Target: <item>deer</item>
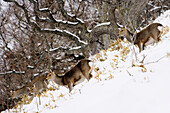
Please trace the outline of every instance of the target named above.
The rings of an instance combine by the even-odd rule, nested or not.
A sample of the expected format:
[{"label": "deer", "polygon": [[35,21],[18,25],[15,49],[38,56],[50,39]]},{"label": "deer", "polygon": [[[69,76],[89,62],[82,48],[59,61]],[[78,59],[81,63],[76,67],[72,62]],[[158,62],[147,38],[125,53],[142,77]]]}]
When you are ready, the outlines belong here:
[{"label": "deer", "polygon": [[90,60],[82,59],[84,60],[82,60],[70,70],[67,72],[62,76],[60,76],[54,73],[55,72],[50,73],[47,75],[47,79],[50,81],[54,81],[55,83],[59,85],[66,86],[69,88],[69,92],[71,92],[74,86],[77,85],[80,80],[83,81],[86,79],[89,81],[92,77],[91,72],[91,67],[89,65]]},{"label": "deer", "polygon": [[21,88],[11,92],[11,98],[16,98],[26,96],[24,95],[28,95],[32,98],[29,99],[29,101],[33,101],[32,100],[37,94],[39,97],[39,101],[40,99],[40,94],[47,89],[48,82],[46,78],[48,77],[45,75],[41,75],[43,76],[36,76],[32,81],[27,83],[24,87]]},{"label": "deer", "polygon": [[161,32],[158,28],[158,26],[163,26],[162,24],[158,23],[153,23],[151,24],[139,32],[138,31],[135,35],[132,33],[127,29],[123,27],[119,32],[119,38],[123,39],[124,37],[130,42],[138,46],[139,47],[139,51],[140,53],[143,49],[144,50],[145,47],[148,42],[149,44],[149,41],[153,40],[157,42],[159,42],[161,39],[160,40]]},{"label": "deer", "polygon": [[30,93],[30,89],[28,87],[24,87],[22,88],[11,92],[11,97],[12,99],[21,97],[25,95],[28,95]]}]

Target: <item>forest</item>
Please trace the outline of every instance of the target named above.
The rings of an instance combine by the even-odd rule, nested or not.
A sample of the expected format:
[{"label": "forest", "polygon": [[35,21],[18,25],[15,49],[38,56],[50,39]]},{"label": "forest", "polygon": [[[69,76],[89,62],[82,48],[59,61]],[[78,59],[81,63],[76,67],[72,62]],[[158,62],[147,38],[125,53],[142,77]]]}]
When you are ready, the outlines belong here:
[{"label": "forest", "polygon": [[170,9],[170,0],[1,0],[0,3],[0,111],[13,108],[17,102],[21,101],[23,97],[15,98],[11,98],[11,92],[16,91],[28,86],[27,84],[36,83],[35,79],[38,77],[45,78],[51,73],[55,73],[59,76],[63,76],[83,59],[87,59],[103,50],[107,50],[112,45],[117,43],[118,39],[120,42],[119,31],[122,27],[126,27],[133,33],[150,24],[165,11]]}]

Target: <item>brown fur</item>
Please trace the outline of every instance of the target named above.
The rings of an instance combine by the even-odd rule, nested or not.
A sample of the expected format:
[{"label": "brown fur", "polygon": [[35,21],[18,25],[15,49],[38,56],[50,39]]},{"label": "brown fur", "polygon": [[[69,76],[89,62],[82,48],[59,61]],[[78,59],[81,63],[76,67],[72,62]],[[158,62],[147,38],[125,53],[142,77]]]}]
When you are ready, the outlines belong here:
[{"label": "brown fur", "polygon": [[90,60],[81,60],[77,65],[70,70],[71,71],[66,72],[64,76],[59,76],[57,74],[56,76],[54,72],[48,75],[47,79],[50,80],[51,80],[60,85],[64,85],[68,86],[69,90],[70,93],[72,91],[72,87],[74,87],[79,80],[84,78],[84,76],[87,80],[91,80],[89,79],[93,76],[90,73],[90,69],[91,69],[89,65]]},{"label": "brown fur", "polygon": [[46,79],[46,75],[41,75],[43,76],[36,76],[31,82],[27,83],[24,87],[14,91],[12,91],[11,96],[12,98],[16,98],[21,97],[25,95],[32,95],[31,100],[34,99],[32,98],[38,94],[39,96],[41,92],[46,90],[47,86],[47,84],[48,84]]},{"label": "brown fur", "polygon": [[78,65],[79,68],[80,66],[80,69],[83,74],[87,80],[90,80],[92,77],[91,72],[91,68],[89,64],[90,60],[88,60],[84,59],[86,60],[81,60]]},{"label": "brown fur", "polygon": [[24,88],[19,89],[15,91],[12,91],[11,96],[12,98],[16,98],[21,97],[25,95],[28,95],[30,90],[28,87],[24,87]]},{"label": "brown fur", "polygon": [[135,44],[139,47],[139,51],[140,53],[143,49],[144,51],[144,47],[146,46],[146,43],[151,39],[149,38],[153,38],[156,42],[159,42],[160,40],[160,31],[158,30],[158,26],[162,26],[162,24],[158,23],[154,23],[152,24],[151,24],[147,27],[139,32],[135,34],[134,38],[133,39],[133,34],[125,28],[122,28],[119,33],[119,37],[126,37],[126,38],[128,41],[133,43],[134,41],[134,45]]},{"label": "brown fur", "polygon": [[32,95],[30,99],[28,100],[32,101],[33,97],[35,97],[37,94],[39,98],[39,104],[41,104],[40,97],[41,93],[45,91],[47,88],[47,84],[48,86],[46,79],[45,81],[43,80],[38,80],[37,83],[36,81],[32,87],[30,87],[30,91]]}]

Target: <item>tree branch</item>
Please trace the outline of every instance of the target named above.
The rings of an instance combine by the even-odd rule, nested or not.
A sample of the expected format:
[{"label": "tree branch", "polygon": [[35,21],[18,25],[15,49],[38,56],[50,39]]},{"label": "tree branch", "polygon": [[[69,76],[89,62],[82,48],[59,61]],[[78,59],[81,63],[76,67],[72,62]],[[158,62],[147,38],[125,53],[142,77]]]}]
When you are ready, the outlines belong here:
[{"label": "tree branch", "polygon": [[[21,5],[17,2],[13,0],[3,0],[6,2],[11,2],[13,3],[24,11],[26,19],[28,23],[29,24],[33,27],[37,29],[36,30],[42,33],[50,33],[58,35],[65,37],[71,38],[70,39],[75,41],[77,45],[83,45],[88,43],[81,41],[79,37],[65,30],[61,30],[57,28],[53,29],[49,29],[45,28],[44,29],[39,26],[36,22],[32,22],[30,19],[28,12],[28,11],[24,5]],[[33,3],[34,3],[35,8],[33,9],[37,11],[35,12],[44,12],[49,13],[50,20],[47,21],[51,21],[55,23],[58,23],[53,17],[49,9],[48,8],[40,10],[38,8],[38,2],[33,1],[35,0],[29,0]],[[83,24],[84,25],[84,24],[80,19],[76,18],[77,22],[81,24],[79,25],[78,23],[77,26],[78,24],[80,28]],[[73,24],[71,25],[67,25],[70,26],[74,25],[75,26],[74,24]],[[39,19],[38,16],[37,19]],[[82,26],[84,27],[86,26]]]}]

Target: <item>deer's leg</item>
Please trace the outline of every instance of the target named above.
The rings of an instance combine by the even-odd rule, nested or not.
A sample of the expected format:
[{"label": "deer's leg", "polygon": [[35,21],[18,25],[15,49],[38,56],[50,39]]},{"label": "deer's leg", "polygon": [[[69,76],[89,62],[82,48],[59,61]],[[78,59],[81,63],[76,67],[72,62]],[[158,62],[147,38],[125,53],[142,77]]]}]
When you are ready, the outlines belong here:
[{"label": "deer's leg", "polygon": [[145,44],[142,44],[142,50],[144,50],[145,46]]},{"label": "deer's leg", "polygon": [[31,95],[28,100],[29,102],[30,104],[35,96],[33,95]]},{"label": "deer's leg", "polygon": [[144,49],[144,45],[145,47],[144,43],[141,43],[141,51],[145,50]]},{"label": "deer's leg", "polygon": [[140,53],[142,49],[141,46],[141,42],[138,43],[139,51]]},{"label": "deer's leg", "polygon": [[39,105],[41,105],[40,93],[38,94],[39,100]]},{"label": "deer's leg", "polygon": [[152,38],[157,42],[161,41],[160,40],[160,35],[159,37],[160,33],[157,35],[152,34]]},{"label": "deer's leg", "polygon": [[158,43],[161,39],[159,38],[161,37],[161,33],[159,33],[159,36],[158,34],[157,38]]},{"label": "deer's leg", "polygon": [[161,37],[161,33],[158,29],[158,33],[157,37],[158,43],[161,39],[159,38]]},{"label": "deer's leg", "polygon": [[93,76],[90,72],[89,75],[89,81]]},{"label": "deer's leg", "polygon": [[73,83],[71,82],[68,83],[69,93],[72,91]]},{"label": "deer's leg", "polygon": [[154,40],[157,42],[159,42],[159,40],[160,40],[158,36],[155,36],[153,35]]}]

